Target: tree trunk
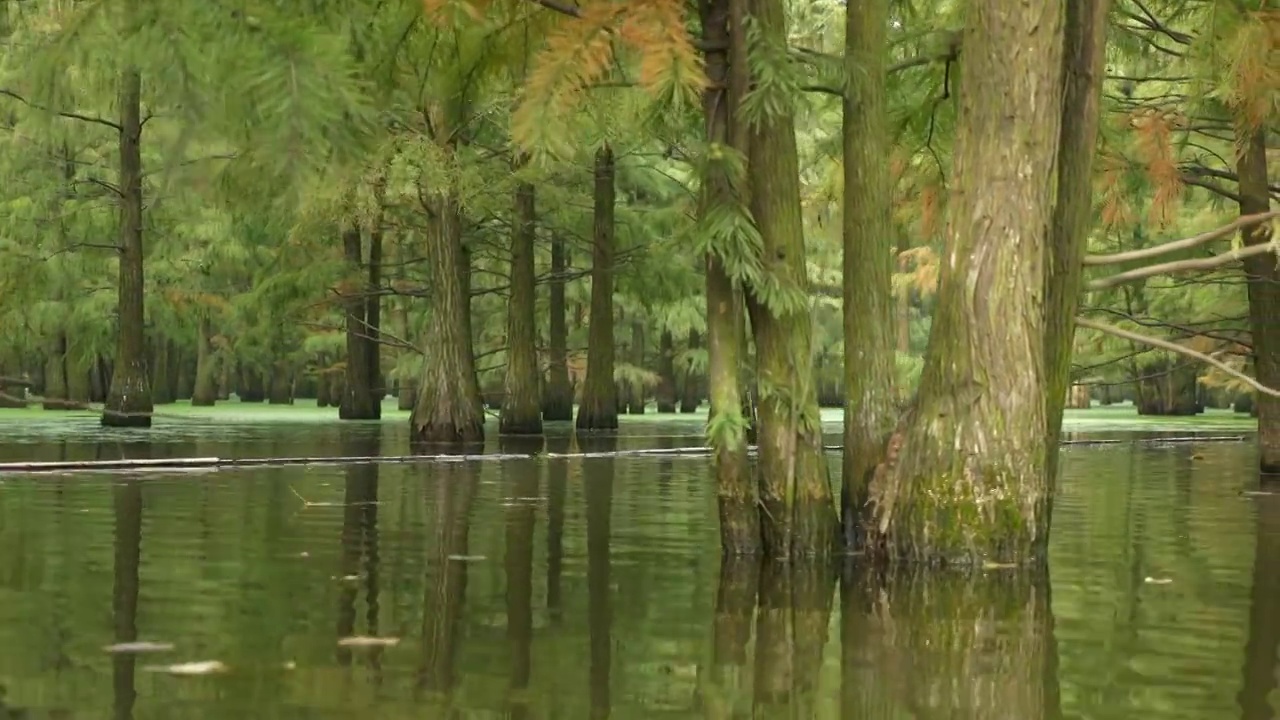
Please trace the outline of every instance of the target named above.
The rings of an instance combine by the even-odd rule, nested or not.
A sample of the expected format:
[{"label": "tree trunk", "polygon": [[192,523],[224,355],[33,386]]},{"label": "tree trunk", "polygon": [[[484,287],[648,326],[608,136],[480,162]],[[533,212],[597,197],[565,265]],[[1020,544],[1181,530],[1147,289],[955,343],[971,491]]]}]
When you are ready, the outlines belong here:
[{"label": "tree trunk", "polygon": [[869,484],[898,417],[892,281],[895,237],[891,214],[891,185],[888,165],[882,156],[889,142],[887,123],[885,59],[888,53],[889,0],[865,0],[847,4],[845,61],[848,85],[843,104],[842,140],[844,157],[843,238],[844,426],[843,478],[841,496],[842,534],[847,547],[856,552],[864,551],[869,515]]},{"label": "tree trunk", "polygon": [[[333,405],[332,387],[332,383],[327,373],[322,372],[316,375],[316,403],[318,408],[324,408]],[[325,364],[322,359],[320,364]]]},{"label": "tree trunk", "polygon": [[42,407],[46,410],[67,410],[72,409],[73,405],[70,400],[67,366],[67,336],[65,332],[58,332],[46,365]]},{"label": "tree trunk", "polygon": [[1085,251],[1092,222],[1093,166],[1100,122],[1100,95],[1105,72],[1105,56],[1110,0],[1074,0],[1066,3],[1062,65],[1062,101],[1058,150],[1057,186],[1048,251],[1045,257],[1045,329],[1046,416],[1048,431],[1046,470],[1048,485],[1045,497],[1046,528],[1049,524],[1057,474],[1063,407],[1071,380],[1071,362]]},{"label": "tree trunk", "polygon": [[612,148],[607,144],[597,150],[594,165],[594,190],[592,280],[587,368],[581,401],[576,420],[576,428],[586,430],[616,429],[618,425],[618,410],[614,378],[613,295],[615,213],[615,168]]},{"label": "tree trunk", "polygon": [[1151,359],[1141,364],[1138,385],[1141,391],[1136,403],[1138,414],[1145,416],[1190,416],[1197,413],[1197,383],[1198,367],[1180,357],[1156,355]]},{"label": "tree trunk", "polygon": [[573,419],[573,403],[574,393],[568,370],[568,337],[565,294],[566,270],[568,259],[564,239],[558,234],[553,234],[551,240],[551,277],[549,285],[549,322],[548,381],[543,402],[543,419],[547,421],[567,421]]},{"label": "tree trunk", "polygon": [[[758,463],[764,551],[776,558],[827,555],[836,549],[838,524],[821,437],[821,428],[813,371],[812,335],[794,115],[786,103],[749,123],[750,206],[761,236],[763,248],[762,264],[769,288],[750,288],[746,301],[756,343],[759,387]],[[754,20],[762,42],[786,45],[787,32],[785,0],[752,0]]]},{"label": "tree trunk", "polygon": [[[631,364],[638,369],[643,369],[645,360],[645,324],[639,320],[633,320],[631,324]],[[628,414],[644,414],[647,402],[645,387],[642,382],[633,382],[628,392]]]},{"label": "tree trunk", "polygon": [[[1261,254],[1244,259],[1244,265],[1247,278],[1252,340],[1252,355],[1257,380],[1266,387],[1280,388],[1280,325],[1275,321],[1280,315],[1280,274],[1275,257],[1269,254]],[[1238,138],[1237,173],[1239,177],[1240,215],[1268,212],[1270,205],[1265,128],[1241,128],[1237,130]],[[1256,399],[1260,471],[1266,475],[1280,474],[1280,398],[1260,392]],[[1269,243],[1268,224],[1242,231],[1245,245]]]},{"label": "tree trunk", "polygon": [[480,383],[478,374],[475,369],[475,353],[472,311],[472,269],[471,250],[462,239],[461,229],[463,220],[460,213],[458,217],[459,229],[459,237],[457,258],[458,276],[462,287],[463,319],[465,327],[463,338],[466,353],[472,358],[472,382],[475,392],[480,404],[477,411],[483,413],[485,407],[483,403],[483,393]]},{"label": "tree trunk", "polygon": [[153,373],[151,382],[153,401],[156,405],[173,403],[175,399],[172,393],[172,387],[169,374],[171,365],[169,356],[170,350],[170,343],[161,336],[153,342],[154,352],[154,361],[151,368]]},{"label": "tree trunk", "polygon": [[262,371],[255,367],[240,365],[239,378],[237,389],[240,401],[247,403],[263,403],[266,399],[266,385]]},{"label": "tree trunk", "polygon": [[428,302],[434,317],[426,326],[422,377],[419,383],[419,394],[410,419],[412,441],[435,443],[482,442],[484,435],[484,419],[468,333],[468,302],[462,274],[457,271],[462,265],[461,218],[456,199],[451,196],[435,194],[430,201],[429,236],[426,245],[426,261],[431,273]]},{"label": "tree trunk", "polygon": [[[369,301],[367,284],[361,292],[354,289],[359,285],[352,283],[344,294],[346,345],[346,382],[339,409],[339,419],[356,420],[380,419],[381,402],[375,391],[377,368],[370,363],[377,358],[377,343],[373,336],[376,330],[369,321]],[[348,270],[354,274],[364,265],[361,232],[354,223],[343,231],[342,238],[345,259],[348,265]]]},{"label": "tree trunk", "polygon": [[287,361],[277,361],[273,364],[268,393],[268,403],[274,405],[294,405],[295,378],[292,368]]},{"label": "tree trunk", "polygon": [[1046,419],[1043,300],[1045,247],[1052,214],[1055,160],[1061,111],[1062,0],[1014,4],[996,0],[974,0],[969,4],[963,42],[952,196],[948,206],[947,240],[929,348],[916,401],[889,443],[889,453],[872,481],[875,551],[894,559],[925,562],[963,563],[1040,561],[1047,534]]},{"label": "tree trunk", "polygon": [[217,371],[211,346],[211,332],[209,320],[201,317],[198,321],[197,336],[197,352],[195,377],[191,400],[191,406],[211,406],[215,405],[218,390],[216,381]]},{"label": "tree trunk", "polygon": [[[418,394],[417,379],[403,372],[397,379],[397,408],[402,411],[412,411]],[[402,298],[394,307],[398,325],[401,337],[412,342],[413,331],[409,319],[408,298]],[[401,354],[413,351],[402,350]]]},{"label": "tree trunk", "polygon": [[[695,372],[692,360],[685,362],[683,383],[681,387],[681,396],[680,413],[687,414],[696,413],[701,403],[702,394],[699,375]],[[687,346],[690,351],[701,347],[701,337],[697,332],[691,330],[688,337]]]},{"label": "tree trunk", "polygon": [[658,373],[660,380],[656,393],[657,413],[672,413],[676,412],[674,349],[674,340],[671,331],[664,329],[660,337],[660,343],[658,365]]},{"label": "tree trunk", "polygon": [[382,228],[381,205],[384,194],[383,187],[383,180],[379,180],[375,187],[374,193],[379,203],[379,216],[369,235],[369,255],[366,279],[365,314],[366,354],[366,365],[369,373],[370,391],[376,410],[377,418],[381,418],[381,406],[383,398],[387,395],[386,380],[381,369],[382,263],[384,237]]},{"label": "tree trunk", "polygon": [[[726,268],[724,255],[733,251],[726,248],[715,248],[705,256],[705,280],[709,390],[711,402],[708,435],[713,451],[722,552],[728,557],[759,554],[761,546],[757,488],[746,462],[748,417],[744,417],[741,373],[744,321],[742,296]],[[710,147],[723,146],[745,158],[747,150],[746,126],[739,109],[749,81],[746,53],[745,19],[747,0],[707,0],[699,4],[704,35],[707,44],[706,69],[710,83],[703,96],[705,130]],[[747,205],[747,181],[723,161],[706,163],[701,213],[704,224],[710,226],[717,214],[742,213]],[[675,411],[674,341],[670,330],[663,330],[660,350],[658,412]],[[691,367],[687,370],[681,410],[696,409],[696,397],[688,391],[696,385]],[[697,337],[690,333],[691,346]]]},{"label": "tree trunk", "polygon": [[[511,290],[507,310],[507,359],[499,426],[499,433],[535,435],[542,433],[541,383],[537,357],[535,307],[536,297],[534,253],[536,212],[534,186],[522,182],[517,185],[515,196],[515,230],[512,236],[510,275]],[[517,163],[516,171],[525,161],[521,158]]]},{"label": "tree trunk", "polygon": [[134,68],[127,68],[121,73],[119,92],[119,249],[117,351],[108,394],[105,400],[101,425],[116,427],[151,427],[153,407],[145,343],[143,216],[141,137],[141,74]]}]

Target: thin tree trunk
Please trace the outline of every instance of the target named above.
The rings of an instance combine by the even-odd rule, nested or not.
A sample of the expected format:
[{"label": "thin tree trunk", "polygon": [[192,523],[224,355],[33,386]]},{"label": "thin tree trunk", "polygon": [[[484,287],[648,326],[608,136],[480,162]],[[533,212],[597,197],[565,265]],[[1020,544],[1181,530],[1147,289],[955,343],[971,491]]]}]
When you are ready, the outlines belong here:
[{"label": "thin tree trunk", "polygon": [[[761,549],[757,488],[747,465],[747,419],[743,414],[743,397],[740,374],[744,324],[743,297],[727,272],[722,255],[710,251],[705,258],[705,284],[707,323],[708,376],[711,411],[707,432],[713,448],[722,552],[727,556],[756,555]],[[746,126],[739,109],[749,81],[745,28],[746,0],[704,0],[699,4],[705,41],[711,49],[706,52],[706,69],[710,82],[702,98],[708,144],[725,146],[745,158],[747,151]],[[707,164],[701,212],[709,220],[715,213],[740,212],[747,206],[747,179],[735,176],[724,162]],[[661,340],[659,413],[674,411],[673,337],[665,330]],[[696,407],[696,397],[689,403],[695,380],[691,367],[686,374],[682,405]],[[663,408],[664,394],[669,405]],[[690,335],[691,346],[696,336]]]},{"label": "thin tree trunk", "polygon": [[[1275,321],[1280,315],[1280,271],[1277,267],[1276,258],[1268,254],[1259,254],[1243,260],[1247,276],[1252,340],[1252,353],[1257,381],[1269,388],[1280,387],[1280,325]],[[1239,208],[1241,215],[1265,212],[1270,208],[1265,127],[1250,129],[1242,127],[1236,131],[1240,136],[1237,166],[1240,199]],[[1255,407],[1258,419],[1258,441],[1260,471],[1269,475],[1280,474],[1280,399],[1264,393],[1258,393]],[[1269,235],[1257,229],[1243,231],[1245,245],[1251,245],[1269,242]]]},{"label": "thin tree trunk", "polygon": [[154,361],[151,368],[153,373],[151,383],[154,405],[174,403],[169,375],[171,363],[169,357],[170,343],[162,337],[158,337],[153,343],[154,351]]},{"label": "thin tree trunk", "polygon": [[882,151],[889,144],[885,81],[889,14],[888,0],[865,0],[847,4],[845,61],[848,84],[843,106],[842,140],[844,156],[843,267],[843,324],[845,349],[844,358],[844,430],[843,477],[841,500],[843,535],[847,547],[856,552],[864,550],[869,512],[869,485],[897,419],[896,372],[892,283],[894,238],[889,170]]},{"label": "thin tree trunk", "polygon": [[[643,369],[645,360],[645,327],[643,322],[637,319],[631,322],[631,364],[638,369]],[[628,414],[644,414],[647,400],[644,383],[634,382],[629,390],[628,397]]]},{"label": "thin tree trunk", "polygon": [[278,360],[273,364],[268,391],[268,403],[275,405],[290,405],[294,404],[295,377],[290,363],[284,360]]},{"label": "thin tree trunk", "polygon": [[242,364],[239,370],[237,389],[240,401],[248,403],[263,403],[266,399],[266,383],[261,370],[255,366],[249,366]]},{"label": "thin tree trunk", "polygon": [[216,370],[214,358],[211,346],[211,333],[209,319],[201,317],[197,324],[197,350],[195,380],[191,398],[191,406],[211,406],[215,405],[218,389],[216,379]]},{"label": "thin tree trunk", "polygon": [[581,401],[576,420],[576,428],[586,430],[616,429],[618,425],[617,393],[614,379],[613,294],[615,214],[616,191],[613,149],[607,144],[596,151],[594,166],[594,191],[592,280],[587,369]]},{"label": "thin tree trunk", "polygon": [[[762,264],[770,285],[767,295],[762,288],[751,288],[746,299],[755,339],[759,372],[758,470],[765,551],[775,558],[827,555],[836,549],[838,524],[821,437],[821,427],[812,362],[812,335],[794,117],[790,107],[781,107],[750,123],[749,148],[751,210],[763,242]],[[787,31],[785,0],[752,0],[753,18],[762,42],[786,45]]]},{"label": "thin tree trunk", "polygon": [[999,0],[973,0],[968,7],[959,95],[958,126],[946,246],[929,349],[915,406],[890,441],[888,456],[871,483],[876,551],[891,558],[925,562],[962,563],[1039,561],[1047,530],[1045,461],[1047,444],[1044,355],[1043,264],[1053,204],[1054,171],[1061,113],[1062,0],[1012,4]]},{"label": "thin tree trunk", "polygon": [[563,238],[558,234],[553,234],[551,240],[551,277],[549,285],[549,336],[548,381],[543,402],[543,419],[547,421],[567,421],[573,419],[573,389],[568,370],[568,337],[565,296],[567,253]]},{"label": "thin tree trunk", "polygon": [[658,413],[674,413],[676,409],[675,388],[674,340],[670,331],[664,329],[660,337],[660,341],[658,365],[658,373],[660,380],[656,393],[657,409]]},{"label": "thin tree trunk", "polygon": [[475,369],[475,352],[472,310],[472,263],[471,250],[462,238],[462,215],[458,214],[459,236],[457,257],[458,277],[462,288],[463,316],[463,321],[465,325],[465,332],[462,338],[465,345],[465,351],[472,360],[472,376],[471,380],[478,403],[477,412],[483,414],[485,407],[483,401],[484,394],[481,388],[478,373]]},{"label": "thin tree trunk", "polygon": [[381,370],[382,350],[381,336],[382,298],[382,273],[384,242],[384,232],[382,224],[382,204],[386,179],[380,178],[375,182],[374,195],[378,202],[378,216],[369,234],[369,254],[367,272],[365,306],[364,310],[366,343],[366,365],[369,374],[370,392],[377,418],[381,418],[381,403],[387,393],[386,380]]},{"label": "thin tree trunk", "polygon": [[1066,3],[1062,68],[1063,96],[1058,144],[1057,191],[1045,267],[1045,358],[1048,440],[1046,463],[1045,523],[1048,527],[1057,475],[1062,416],[1071,379],[1071,361],[1083,266],[1092,219],[1092,172],[1100,120],[1100,95],[1105,72],[1105,54],[1110,0],[1074,0]]},{"label": "thin tree trunk", "polygon": [[468,340],[468,304],[462,277],[457,271],[462,265],[461,218],[456,199],[451,196],[436,195],[432,201],[428,240],[426,244],[427,267],[431,270],[429,302],[434,318],[426,327],[422,378],[419,384],[419,395],[411,415],[411,436],[414,441],[431,443],[480,442],[484,436],[484,419],[474,367],[474,359]]},{"label": "thin tree trunk", "polygon": [[119,91],[120,124],[119,129],[119,254],[117,350],[108,394],[105,400],[101,425],[117,427],[150,427],[154,408],[147,364],[145,335],[142,161],[141,154],[141,76],[136,68],[127,68],[121,73]]},{"label": "thin tree trunk", "polygon": [[[369,347],[377,344],[372,338],[365,292],[356,290],[359,285],[353,282],[344,296],[346,343],[346,383],[339,410],[339,418],[351,420],[380,419],[381,404],[374,390],[376,369],[370,364],[377,354],[377,350]],[[344,255],[350,272],[355,273],[364,265],[361,230],[353,223],[342,232]]]},{"label": "thin tree trunk", "polygon": [[[402,411],[413,411],[418,391],[417,386],[417,379],[403,372],[398,378],[397,399],[397,408]],[[402,298],[394,307],[398,327],[402,338],[410,339],[413,334],[409,318],[408,298]],[[413,352],[408,350],[401,350],[402,353]]]},{"label": "thin tree trunk", "polygon": [[[317,407],[322,408],[333,405],[332,386],[328,373],[322,372],[316,375],[316,401]],[[318,363],[323,366],[326,361],[323,356]]]},{"label": "thin tree trunk", "polygon": [[[504,391],[499,423],[499,433],[533,435],[542,434],[541,384],[537,357],[535,307],[536,296],[534,253],[536,212],[534,186],[523,182],[518,184],[515,194],[515,230],[512,235],[510,274],[511,289],[507,310],[507,361],[505,370]],[[521,159],[516,162],[516,170],[526,162]]]},{"label": "thin tree trunk", "polygon": [[[701,402],[702,394],[699,374],[695,372],[692,360],[685,362],[685,369],[683,383],[681,387],[681,395],[680,414],[692,414],[697,412]],[[690,351],[701,347],[701,337],[697,332],[691,330],[688,336],[687,347]]]},{"label": "thin tree trunk", "polygon": [[56,334],[55,340],[46,364],[45,377],[45,384],[42,407],[46,410],[66,410],[74,407],[70,401],[69,388],[69,380],[67,374],[67,335],[63,330]]}]

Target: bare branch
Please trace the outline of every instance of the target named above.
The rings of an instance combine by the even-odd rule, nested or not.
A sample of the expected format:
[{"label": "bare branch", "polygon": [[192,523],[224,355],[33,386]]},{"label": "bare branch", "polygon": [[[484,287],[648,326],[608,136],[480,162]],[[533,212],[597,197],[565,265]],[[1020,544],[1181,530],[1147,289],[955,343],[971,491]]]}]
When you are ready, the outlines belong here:
[{"label": "bare branch", "polygon": [[1079,327],[1084,327],[1115,336],[1120,338],[1154,347],[1195,359],[1207,364],[1249,385],[1259,392],[1276,397],[1280,397],[1280,391],[1263,385],[1253,378],[1232,368],[1224,363],[1211,356],[1171,342],[1133,332],[1101,322],[1094,321],[1084,317],[1077,317],[1076,322]]},{"label": "bare branch", "polygon": [[1196,258],[1157,264],[1138,268],[1088,282],[1084,287],[1088,290],[1100,290],[1162,274],[1195,271],[1211,270],[1245,258],[1277,251],[1276,247],[1270,244],[1259,244],[1232,250],[1205,258]]},{"label": "bare branch", "polygon": [[120,133],[121,129],[119,123],[97,116],[91,116],[75,112],[65,111],[57,111],[29,101],[21,95],[9,89],[0,88],[0,94],[17,100],[30,107],[57,115],[64,118],[73,119],[106,126]]},{"label": "bare branch", "polygon": [[1192,248],[1231,234],[1241,229],[1279,217],[1280,210],[1238,217],[1235,221],[1223,226],[1192,237],[1168,242],[1154,247],[1106,255],[1085,255],[1084,266],[1095,266],[1115,264],[1138,260],[1145,260],[1169,253]]}]

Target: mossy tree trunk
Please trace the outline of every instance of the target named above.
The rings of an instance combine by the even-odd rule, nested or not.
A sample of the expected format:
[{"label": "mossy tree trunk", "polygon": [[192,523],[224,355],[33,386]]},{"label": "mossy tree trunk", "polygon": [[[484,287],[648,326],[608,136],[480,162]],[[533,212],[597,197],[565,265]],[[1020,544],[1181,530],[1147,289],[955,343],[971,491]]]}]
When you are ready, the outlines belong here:
[{"label": "mossy tree trunk", "polygon": [[292,405],[294,401],[296,379],[291,363],[286,360],[277,360],[273,365],[268,390],[268,403],[275,405]]},{"label": "mossy tree trunk", "polygon": [[68,344],[66,332],[58,332],[52,345],[45,369],[45,385],[42,406],[44,410],[67,410],[72,408],[74,404],[70,401],[67,354]]},{"label": "mossy tree trunk", "polygon": [[141,76],[136,68],[125,68],[119,80],[119,247],[117,350],[112,376],[101,419],[101,425],[119,427],[151,427],[153,407],[145,337],[142,158],[141,153]]},{"label": "mossy tree trunk", "polygon": [[217,369],[211,342],[212,331],[210,327],[210,321],[204,317],[200,317],[197,322],[197,349],[195,379],[191,397],[191,406],[212,406],[216,404],[218,390],[217,383]]},{"label": "mossy tree trunk", "polygon": [[867,0],[847,4],[845,61],[848,83],[843,104],[842,140],[844,157],[843,238],[843,327],[845,348],[843,375],[844,394],[844,441],[841,513],[843,541],[852,551],[863,551],[870,517],[869,484],[897,418],[894,300],[892,288],[895,236],[891,215],[891,190],[888,164],[884,161],[883,148],[889,145],[886,99],[887,30],[889,23],[889,0]]},{"label": "mossy tree trunk", "polygon": [[254,403],[263,403],[266,399],[266,382],[262,371],[258,366],[242,364],[239,369],[237,387],[237,392],[241,402]]},{"label": "mossy tree trunk", "polygon": [[658,364],[659,385],[656,391],[657,413],[674,413],[676,409],[675,391],[674,338],[669,330],[664,329],[660,337]]},{"label": "mossy tree trunk", "polygon": [[1182,358],[1157,354],[1139,365],[1140,373],[1138,384],[1140,391],[1136,402],[1138,414],[1148,416],[1189,416],[1198,413],[1197,386],[1198,367]]},{"label": "mossy tree trunk", "polygon": [[[824,556],[836,550],[838,523],[821,438],[821,429],[812,362],[812,331],[800,193],[798,160],[793,111],[785,103],[749,123],[750,206],[763,242],[762,266],[769,279],[770,291],[750,287],[746,298],[757,351],[759,399],[757,435],[759,448],[758,468],[764,548],[771,557]],[[786,44],[787,30],[785,0],[753,0],[750,6],[761,42],[780,47]]]},{"label": "mossy tree trunk", "polygon": [[[645,326],[642,320],[634,319],[631,324],[631,335],[630,360],[632,365],[638,369],[643,369],[645,361]],[[644,414],[647,400],[645,386],[640,382],[633,382],[628,393],[628,414]]]},{"label": "mossy tree trunk", "polygon": [[[478,374],[475,370],[475,358],[474,335],[472,312],[472,273],[473,267],[471,249],[464,240],[460,229],[457,257],[458,276],[462,289],[463,311],[463,320],[465,324],[465,333],[462,339],[465,344],[466,352],[472,359],[472,380],[477,398],[481,398],[480,412],[484,411],[483,394]],[[460,228],[463,218],[459,215]]]},{"label": "mossy tree trunk", "polygon": [[[507,358],[499,426],[500,433],[534,435],[542,433],[541,380],[538,366],[535,312],[536,297],[534,252],[536,212],[534,186],[522,181],[515,190],[515,226],[511,241],[510,283],[511,288],[507,309]],[[516,171],[526,162],[521,158],[517,163]]]},{"label": "mossy tree trunk", "polygon": [[1049,246],[1045,259],[1045,326],[1046,418],[1048,426],[1046,473],[1049,484],[1046,499],[1050,513],[1056,480],[1063,410],[1071,380],[1071,362],[1083,267],[1092,219],[1092,173],[1100,121],[1100,96],[1104,76],[1108,18],[1111,0],[1073,0],[1066,5],[1062,62],[1063,101],[1058,144],[1057,186]]},{"label": "mossy tree trunk", "polygon": [[152,374],[151,381],[153,404],[172,404],[175,399],[172,393],[172,386],[170,380],[170,343],[161,335],[153,341],[153,362],[151,366]]},{"label": "mossy tree trunk", "polygon": [[960,75],[958,123],[946,245],[929,348],[915,404],[889,442],[887,459],[876,471],[871,488],[875,553],[894,559],[944,563],[1019,562],[1042,559],[1048,529],[1046,461],[1047,436],[1044,359],[1043,264],[1052,212],[1054,177],[1061,109],[1062,0],[1016,4],[995,0],[974,0],[968,7]]},{"label": "mossy tree trunk", "polygon": [[[1280,271],[1277,267],[1276,258],[1268,253],[1245,258],[1244,263],[1247,278],[1252,340],[1253,363],[1257,380],[1268,388],[1280,388],[1280,325],[1276,320],[1280,315]],[[1266,128],[1241,128],[1237,130],[1238,138],[1237,173],[1239,177],[1240,213],[1245,216],[1270,210],[1267,161]],[[1280,475],[1280,398],[1264,393],[1258,393],[1256,403],[1260,471],[1269,475]],[[1269,242],[1271,237],[1265,232],[1270,223],[1244,231],[1245,244],[1251,245]]]},{"label": "mossy tree trunk", "polygon": [[[353,281],[347,285],[343,294],[347,356],[345,390],[340,402],[339,415],[340,419],[357,420],[378,419],[381,415],[381,396],[376,392],[378,347],[376,318],[370,318],[369,311],[380,307],[376,288],[371,289],[367,283],[357,283]],[[365,265],[361,230],[354,223],[343,231],[342,238],[345,259],[353,275],[367,269],[373,275],[374,262]]]},{"label": "mossy tree trunk", "polygon": [[578,429],[589,430],[614,429],[618,427],[617,393],[614,378],[615,347],[614,343],[613,292],[616,187],[615,182],[615,162],[612,148],[606,144],[596,151],[594,163],[592,283],[587,366],[582,395],[575,424]]},{"label": "mossy tree trunk", "polygon": [[[701,403],[702,395],[700,384],[701,378],[694,368],[692,359],[685,361],[683,381],[681,388],[680,413],[687,414],[692,414],[697,412]],[[697,331],[691,330],[688,335],[687,344],[687,350],[695,350],[700,348],[702,343],[701,337]]]},{"label": "mossy tree trunk", "polygon": [[[742,293],[729,276],[724,257],[714,249],[705,257],[705,281],[709,393],[712,407],[707,431],[713,450],[722,552],[728,557],[759,554],[761,547],[757,487],[747,465],[747,419],[743,414],[743,395],[740,378],[743,345],[744,313]],[[709,85],[702,98],[708,145],[728,148],[707,163],[701,210],[705,232],[712,232],[715,218],[742,212],[748,204],[746,178],[735,175],[724,154],[732,151],[744,159],[747,151],[747,130],[739,109],[749,81],[745,25],[747,0],[705,0],[699,4],[704,38],[707,44],[706,63]],[[659,391],[659,412],[674,412],[675,379],[673,338],[669,330],[662,332],[659,371],[662,381]],[[696,396],[690,401],[689,387],[695,385],[691,367],[686,374],[683,405],[696,407]]]},{"label": "mossy tree trunk", "polygon": [[568,370],[568,336],[565,291],[568,256],[563,238],[558,234],[553,234],[551,240],[551,277],[548,286],[549,296],[548,379],[543,400],[543,419],[547,421],[567,421],[573,419],[573,389]]},{"label": "mossy tree trunk", "polygon": [[411,439],[417,442],[440,443],[481,442],[484,435],[484,418],[468,335],[468,303],[465,288],[458,270],[462,265],[462,220],[456,200],[452,195],[435,193],[429,200],[429,233],[426,245],[426,263],[431,272],[428,303],[435,318],[426,327],[422,376],[418,385],[419,394],[411,416]]}]

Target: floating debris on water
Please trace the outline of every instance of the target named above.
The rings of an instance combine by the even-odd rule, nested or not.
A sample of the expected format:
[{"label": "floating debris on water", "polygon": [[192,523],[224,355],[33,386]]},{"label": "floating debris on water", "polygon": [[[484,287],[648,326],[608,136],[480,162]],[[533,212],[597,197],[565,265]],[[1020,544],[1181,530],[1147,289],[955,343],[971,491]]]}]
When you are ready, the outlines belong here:
[{"label": "floating debris on water", "polygon": [[462,562],[477,562],[487,560],[487,557],[482,555],[449,555],[447,559],[451,561]]},{"label": "floating debris on water", "polygon": [[215,660],[181,663],[169,665],[146,666],[142,669],[149,672],[158,672],[178,676],[199,676],[224,673],[230,669],[223,663]]},{"label": "floating debris on water", "polygon": [[398,645],[400,638],[395,637],[350,636],[338,640],[339,647],[392,647]]},{"label": "floating debris on water", "polygon": [[138,653],[161,652],[173,651],[175,647],[172,643],[141,641],[135,642],[125,642],[109,645],[103,647],[104,652],[122,654]]},{"label": "floating debris on water", "polygon": [[1170,578],[1158,578],[1149,576],[1145,578],[1145,584],[1161,585],[1165,585],[1172,584],[1173,580]]}]

